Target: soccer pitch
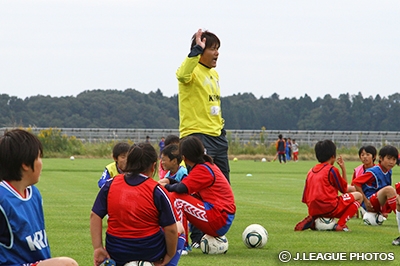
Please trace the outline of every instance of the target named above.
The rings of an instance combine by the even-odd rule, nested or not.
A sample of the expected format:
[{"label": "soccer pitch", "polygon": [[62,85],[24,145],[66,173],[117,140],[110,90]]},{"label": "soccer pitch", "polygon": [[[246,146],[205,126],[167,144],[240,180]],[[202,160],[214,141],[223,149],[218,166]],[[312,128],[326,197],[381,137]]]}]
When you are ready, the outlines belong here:
[{"label": "soccer pitch", "polygon": [[[234,192],[237,209],[236,217],[230,230],[226,236],[229,242],[229,251],[222,255],[204,255],[198,248],[181,258],[179,265],[285,265],[379,265],[385,263],[392,265],[400,265],[400,247],[390,245],[392,240],[399,235],[394,213],[390,214],[382,226],[367,226],[362,224],[362,219],[351,219],[348,223],[351,232],[321,232],[308,230],[301,232],[293,232],[294,225],[306,216],[308,210],[301,200],[306,174],[317,161],[300,161],[296,163],[278,164],[280,162],[240,161],[231,162],[231,184]],[[93,265],[93,252],[89,229],[89,216],[91,208],[98,191],[97,182],[105,166],[111,160],[101,159],[43,159],[43,170],[38,186],[43,196],[46,226],[46,230],[53,256],[71,256],[82,266]],[[246,226],[255,223],[262,224],[270,234],[266,246],[261,249],[247,249],[242,242],[241,235]],[[345,162],[350,181],[354,167],[360,164],[359,162]],[[393,170],[393,184],[400,181],[399,169],[397,165]],[[279,261],[279,255],[283,250],[282,258],[287,258],[288,253],[293,258],[287,263]]]}]

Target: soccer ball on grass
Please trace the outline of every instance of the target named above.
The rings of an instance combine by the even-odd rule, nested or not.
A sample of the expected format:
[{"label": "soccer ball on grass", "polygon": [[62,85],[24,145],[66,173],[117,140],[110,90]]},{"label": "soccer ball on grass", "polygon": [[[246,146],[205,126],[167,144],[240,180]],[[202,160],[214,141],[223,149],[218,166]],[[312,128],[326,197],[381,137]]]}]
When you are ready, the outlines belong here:
[{"label": "soccer ball on grass", "polygon": [[242,234],[242,239],[244,244],[249,248],[262,248],[267,243],[268,239],[268,233],[266,229],[262,226],[259,224],[252,224],[245,228],[245,229]]},{"label": "soccer ball on grass", "polygon": [[227,252],[228,250],[228,239],[224,236],[219,236],[215,237],[205,234],[202,238],[200,242],[200,247],[201,251],[205,254],[223,254]]},{"label": "soccer ball on grass", "polygon": [[334,218],[320,217],[318,217],[315,221],[315,229],[319,231],[328,231],[333,230],[334,226],[335,226],[336,222]]},{"label": "soccer ball on grass", "polygon": [[382,225],[383,223],[386,219],[381,213],[367,212],[365,212],[363,216],[363,220],[364,224],[369,225],[374,225],[374,226],[378,225]]}]

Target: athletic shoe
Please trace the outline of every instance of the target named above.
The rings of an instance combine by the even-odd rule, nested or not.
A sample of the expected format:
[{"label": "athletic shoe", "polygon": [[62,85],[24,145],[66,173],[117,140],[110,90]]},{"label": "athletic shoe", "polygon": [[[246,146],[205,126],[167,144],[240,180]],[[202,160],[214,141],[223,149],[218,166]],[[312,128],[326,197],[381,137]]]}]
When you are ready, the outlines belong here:
[{"label": "athletic shoe", "polygon": [[294,231],[301,231],[305,230],[310,229],[314,230],[315,228],[315,220],[311,217],[313,216],[308,216],[303,219],[303,220],[296,224]]},{"label": "athletic shoe", "polygon": [[336,223],[332,231],[341,231],[348,232],[350,231],[348,227],[346,226],[348,225],[342,226],[341,226],[337,224]]},{"label": "athletic shoe", "polygon": [[197,249],[200,248],[200,244],[197,242],[193,242],[191,246],[191,248]]},{"label": "athletic shoe", "polygon": [[392,241],[392,245],[399,246],[400,246],[400,236],[398,237]]},{"label": "athletic shoe", "polygon": [[181,256],[183,256],[188,255],[188,251],[184,249],[183,251],[182,249]]}]

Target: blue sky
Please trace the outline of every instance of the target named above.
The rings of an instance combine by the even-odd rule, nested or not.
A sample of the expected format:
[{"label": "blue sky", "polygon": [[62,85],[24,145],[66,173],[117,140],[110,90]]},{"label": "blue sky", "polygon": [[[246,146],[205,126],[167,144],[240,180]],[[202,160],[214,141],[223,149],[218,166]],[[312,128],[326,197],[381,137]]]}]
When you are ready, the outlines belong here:
[{"label": "blue sky", "polygon": [[287,97],[300,97],[307,94],[314,99],[329,94],[335,98],[344,93],[357,94],[361,92],[364,97],[387,96],[400,91],[400,1],[318,1],[271,1],[267,0],[227,1],[191,1],[177,0],[165,1],[129,0],[104,1],[48,0],[3,0],[0,9],[0,92],[23,98],[37,95],[74,96],[86,90],[105,89],[123,90],[130,88],[146,93],[160,89],[166,97],[177,94],[176,70],[188,53],[192,34],[199,28],[210,30],[221,38],[221,46],[217,69],[219,73],[222,96],[250,92],[257,97],[268,97],[277,92],[281,99]]}]

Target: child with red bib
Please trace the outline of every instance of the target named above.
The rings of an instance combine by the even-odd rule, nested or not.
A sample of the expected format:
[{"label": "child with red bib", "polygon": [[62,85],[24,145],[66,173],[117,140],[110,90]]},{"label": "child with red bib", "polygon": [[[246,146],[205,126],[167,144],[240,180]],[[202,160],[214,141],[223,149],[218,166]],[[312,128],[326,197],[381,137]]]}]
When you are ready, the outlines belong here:
[{"label": "child with red bib", "polygon": [[[362,195],[358,192],[346,193],[348,185],[346,178],[346,171],[344,162],[340,155],[337,159],[336,156],[336,145],[330,140],[318,141],[315,147],[315,152],[319,163],[308,172],[302,200],[303,203],[307,204],[309,215],[295,226],[295,231],[305,230],[309,228],[313,229],[314,221],[316,217],[339,218],[339,219],[333,230],[336,231],[349,231],[346,224],[349,219],[355,215],[362,201]],[[342,176],[334,164],[336,160],[342,171]],[[343,193],[338,196],[338,192]]]}]

